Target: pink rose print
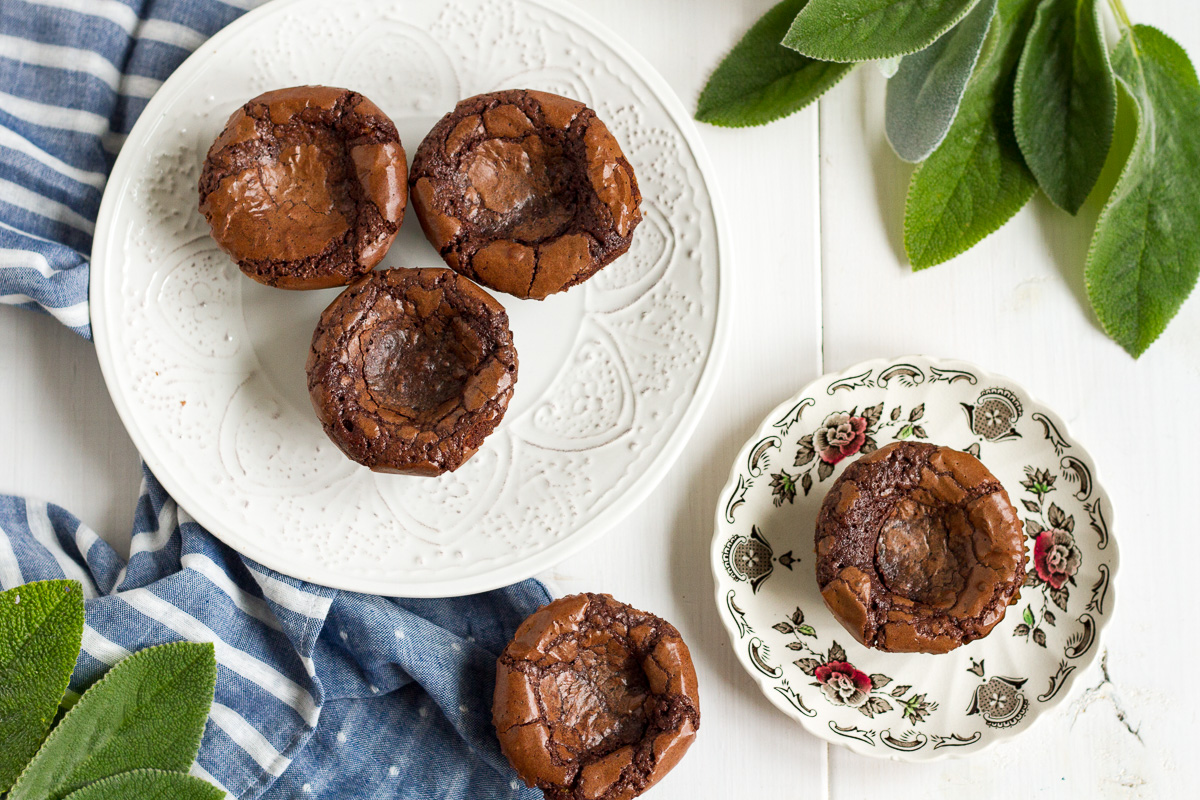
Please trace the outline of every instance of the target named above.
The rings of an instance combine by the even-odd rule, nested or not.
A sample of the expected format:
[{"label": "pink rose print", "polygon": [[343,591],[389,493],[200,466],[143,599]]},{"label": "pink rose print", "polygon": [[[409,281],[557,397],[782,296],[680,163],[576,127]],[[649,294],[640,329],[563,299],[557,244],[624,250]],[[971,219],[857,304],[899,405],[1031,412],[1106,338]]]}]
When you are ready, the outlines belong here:
[{"label": "pink rose print", "polygon": [[829,465],[835,465],[844,459],[859,452],[865,442],[868,425],[867,419],[842,413],[836,413],[828,416],[814,434],[813,444],[820,459]]},{"label": "pink rose print", "polygon": [[1034,564],[1038,577],[1055,589],[1061,589],[1068,579],[1072,577],[1080,567],[1082,558],[1080,550],[1075,544],[1072,534],[1064,530],[1053,528],[1041,532],[1035,540],[1034,555]]},{"label": "pink rose print", "polygon": [[823,691],[831,703],[856,708],[863,706],[867,701],[872,687],[870,678],[851,664],[843,661],[831,661],[816,668],[815,676]]}]

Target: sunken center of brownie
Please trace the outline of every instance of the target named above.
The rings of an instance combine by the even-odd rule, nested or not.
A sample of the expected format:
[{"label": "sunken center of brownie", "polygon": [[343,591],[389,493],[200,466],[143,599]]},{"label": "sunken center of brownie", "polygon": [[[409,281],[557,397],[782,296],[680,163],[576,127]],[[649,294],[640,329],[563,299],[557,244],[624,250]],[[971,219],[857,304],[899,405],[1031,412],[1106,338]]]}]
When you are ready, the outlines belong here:
[{"label": "sunken center of brownie", "polygon": [[354,177],[348,166],[347,149],[342,138],[326,127],[294,124],[281,129],[278,154],[229,179],[229,187],[247,213],[229,226],[240,228],[236,233],[251,249],[271,247],[279,257],[296,260],[320,254],[331,240],[342,238],[352,227],[356,216],[356,203],[350,187]]},{"label": "sunken center of brownie", "polygon": [[[277,239],[288,243],[291,258],[302,258],[319,253],[330,240],[343,236],[352,227],[356,213],[354,199],[348,187],[352,178],[347,169],[346,146],[339,137],[325,128],[294,126],[292,136],[284,137],[277,160],[258,166],[258,181],[247,181],[247,196],[254,210],[274,215]],[[259,192],[257,197],[252,194],[255,189]]]},{"label": "sunken center of brownie", "polygon": [[362,354],[362,373],[367,389],[381,407],[390,409],[418,423],[435,422],[443,416],[447,405],[457,402],[486,355],[484,343],[464,319],[433,315],[420,319],[404,313],[393,297],[385,295],[378,299],[372,311],[377,320],[362,332],[359,347]]},{"label": "sunken center of brownie", "polygon": [[464,157],[465,177],[468,186],[465,195],[471,220],[483,232],[494,236],[536,241],[552,238],[563,232],[574,217],[575,204],[565,172],[561,147],[548,143],[535,133],[518,140],[484,139]]},{"label": "sunken center of brownie", "polygon": [[646,701],[652,697],[644,671],[638,659],[617,639],[599,635],[589,649],[581,650],[577,658],[563,669],[542,677],[541,696],[547,712],[546,719],[555,728],[559,742],[580,757],[595,753],[606,754],[641,739],[647,727]]},{"label": "sunken center of brownie", "polygon": [[906,499],[897,504],[881,527],[876,546],[876,562],[881,579],[890,592],[922,604],[944,608],[952,607],[964,590],[973,563],[972,544],[973,529],[964,511],[957,507],[931,507]]},{"label": "sunken center of brownie", "polygon": [[461,351],[453,334],[448,331],[407,330],[392,323],[371,331],[365,344],[364,375],[369,391],[385,406],[395,409],[412,409],[410,417],[426,415],[461,394],[469,373],[456,353]]}]

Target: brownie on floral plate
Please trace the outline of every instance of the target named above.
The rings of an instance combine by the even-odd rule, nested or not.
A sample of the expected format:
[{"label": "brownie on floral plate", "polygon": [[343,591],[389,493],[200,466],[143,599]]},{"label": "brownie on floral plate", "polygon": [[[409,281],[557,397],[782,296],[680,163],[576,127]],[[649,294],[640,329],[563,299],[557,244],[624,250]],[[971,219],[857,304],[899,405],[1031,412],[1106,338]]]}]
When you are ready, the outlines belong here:
[{"label": "brownie on floral plate", "polygon": [[[1063,702],[1076,676],[1098,657],[1100,633],[1112,616],[1118,556],[1109,498],[1097,480],[1095,462],[1067,431],[1060,419],[1014,382],[967,363],[917,356],[867,362],[819,379],[773,411],[739,453],[718,502],[712,561],[720,612],[741,663],[773,704],[818,736],[864,754],[919,761],[972,753],[1027,729],[1036,717]],[[931,451],[934,441],[951,460],[982,462],[1008,497],[1005,552],[1023,566],[994,587],[1006,611],[986,636],[941,653],[883,652],[858,642],[827,607],[818,581],[813,537],[823,502],[843,475],[860,463],[878,461],[883,450]],[[917,579],[897,563],[888,585]],[[876,557],[880,538],[859,543]]]}]

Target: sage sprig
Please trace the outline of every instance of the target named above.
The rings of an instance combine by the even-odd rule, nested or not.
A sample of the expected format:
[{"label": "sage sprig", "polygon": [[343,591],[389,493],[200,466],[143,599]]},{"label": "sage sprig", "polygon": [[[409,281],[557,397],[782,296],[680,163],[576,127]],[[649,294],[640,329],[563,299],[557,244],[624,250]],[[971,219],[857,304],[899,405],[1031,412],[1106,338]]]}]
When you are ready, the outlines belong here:
[{"label": "sage sprig", "polygon": [[211,784],[186,774],[195,758],[213,698],[216,669],[213,645],[178,642],[145,649],[124,659],[69,705],[59,724],[50,729],[79,655],[84,621],[82,590],[77,582],[61,580],[31,583],[0,593],[0,794],[11,787],[6,800],[127,800],[134,797],[150,800],[220,800],[225,793]]},{"label": "sage sprig", "polygon": [[[1074,215],[1091,199],[1102,208],[1084,269],[1090,302],[1103,330],[1136,358],[1158,337],[1192,291],[1200,274],[1200,191],[1193,183],[1200,170],[1200,84],[1185,52],[1163,32],[1131,23],[1120,0],[835,0],[785,0],[767,12],[718,67],[701,96],[697,119],[723,126],[759,125],[789,115],[815,100],[858,63],[874,62],[889,79],[886,115],[886,135],[900,158],[920,164],[912,175],[905,212],[905,250],[914,269],[930,267],[958,255],[1004,224],[1040,189],[1058,207]],[[1136,126],[1136,139],[1115,188],[1099,185],[1118,130]],[[1118,85],[1138,114],[1135,126],[1116,125]],[[1113,51],[1106,40],[1102,14],[1108,7],[1123,35]]]},{"label": "sage sprig", "polygon": [[1025,158],[1041,189],[1054,204],[1074,215],[1081,208],[1097,181],[1112,142],[1116,111],[1116,87],[1109,55],[1104,41],[1098,0],[1046,0],[1038,8],[1036,21],[1024,45],[1015,92],[1015,130]]},{"label": "sage sprig", "polygon": [[1153,27],[1138,25],[1127,29],[1112,59],[1118,78],[1137,108],[1137,137],[1120,178],[1101,215],[1089,250],[1085,274],[1088,295],[1106,332],[1130,352],[1139,356],[1161,333],[1195,285],[1200,271],[1200,190],[1195,183],[1200,168],[1200,82],[1182,47]]},{"label": "sage sprig", "polygon": [[940,146],[953,123],[968,83],[974,71],[997,9],[997,0],[982,0],[962,22],[924,51],[908,56],[888,83],[885,116],[886,133],[894,151],[904,160],[913,163],[924,161]]},{"label": "sage sprig", "polygon": [[915,270],[937,265],[973,247],[979,241],[1002,226],[1028,202],[1038,187],[1025,164],[1012,130],[1012,87],[1024,40],[1031,26],[1038,0],[1000,0],[996,16],[992,19],[990,43],[965,90],[960,107],[945,141],[913,172],[906,204],[904,228],[905,249]]},{"label": "sage sprig", "polygon": [[795,52],[780,43],[796,16],[810,0],[783,0],[756,23],[713,75],[699,99],[697,119],[717,125],[732,127],[762,125],[801,110],[831,88],[853,68],[853,64],[839,64],[816,60]]},{"label": "sage sprig", "polygon": [[809,57],[833,62],[858,62],[891,58],[919,51],[929,46],[966,15],[979,0],[811,0],[796,18],[783,41],[785,45]]},{"label": "sage sprig", "polygon": [[11,787],[48,732],[68,685],[80,648],[84,618],[83,603],[79,584],[64,580],[35,583],[0,595],[0,795]]}]

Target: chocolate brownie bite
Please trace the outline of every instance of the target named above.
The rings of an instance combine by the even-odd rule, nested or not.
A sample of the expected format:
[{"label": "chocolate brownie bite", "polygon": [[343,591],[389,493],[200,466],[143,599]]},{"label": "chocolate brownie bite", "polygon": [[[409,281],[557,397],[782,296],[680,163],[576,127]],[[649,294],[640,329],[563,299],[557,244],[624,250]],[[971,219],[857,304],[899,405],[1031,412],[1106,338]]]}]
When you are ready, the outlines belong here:
[{"label": "chocolate brownie bite", "polygon": [[817,579],[828,609],[858,641],[873,648],[894,652],[943,653],[986,635],[1000,622],[1024,582],[1026,558],[1021,524],[1004,488],[979,460],[966,453],[922,442],[906,441],[888,445],[848,466],[823,500],[816,527]]},{"label": "chocolate brownie bite", "polygon": [[374,103],[356,92],[317,85],[270,91],[252,100],[235,112],[208,152],[199,183],[200,207],[219,246],[237,262],[243,273],[261,283],[284,289],[317,289],[347,284],[379,264],[398,232],[407,204],[407,160],[394,124]]},{"label": "chocolate brownie bite", "polygon": [[326,433],[348,457],[374,471],[429,476],[456,469],[472,456],[505,415],[517,378],[518,362],[505,310],[496,300],[466,278],[444,268],[382,270],[363,277],[343,291],[323,313],[315,331],[307,363],[308,386],[312,403]]},{"label": "chocolate brownie bite", "polygon": [[678,763],[695,738],[700,722],[697,678],[687,647],[674,627],[659,618],[614,600],[610,595],[589,593],[565,597],[546,605],[524,621],[498,660],[493,719],[503,751],[526,784],[541,789],[548,800],[628,800],[645,792]]},{"label": "chocolate brownie bite", "polygon": [[410,178],[414,207],[426,236],[451,268],[489,287],[523,298],[542,299],[583,282],[628,250],[640,219],[641,196],[633,169],[604,123],[582,103],[545,92],[513,90],[481,95],[463,100],[433,128],[417,149]]}]

